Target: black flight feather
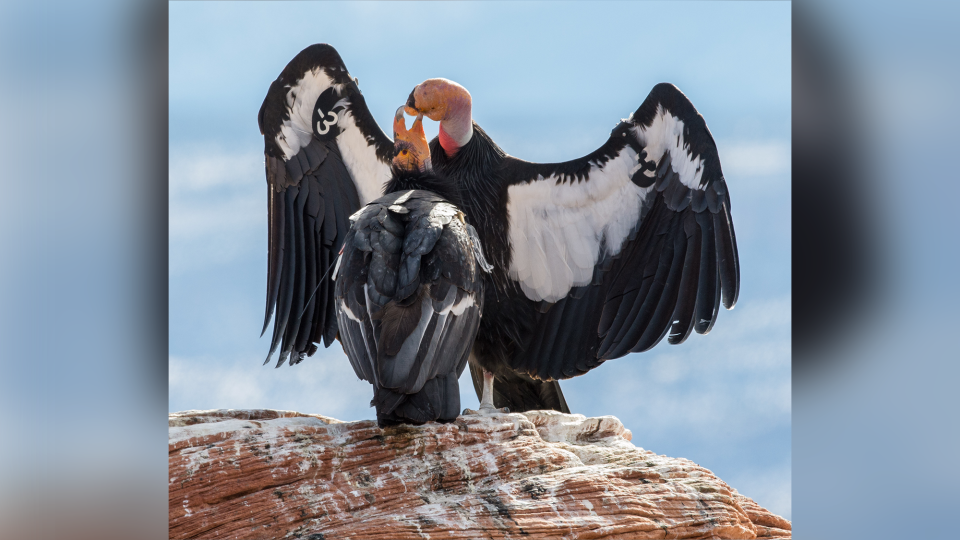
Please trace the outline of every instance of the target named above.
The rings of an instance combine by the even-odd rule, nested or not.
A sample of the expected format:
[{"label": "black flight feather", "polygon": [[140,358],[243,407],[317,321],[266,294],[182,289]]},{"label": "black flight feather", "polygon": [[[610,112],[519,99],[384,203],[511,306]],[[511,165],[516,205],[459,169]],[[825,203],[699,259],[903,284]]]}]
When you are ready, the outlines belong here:
[{"label": "black flight feather", "polygon": [[718,284],[717,255],[716,244],[712,217],[707,212],[697,214],[697,221],[702,231],[703,239],[701,249],[701,260],[700,281],[697,295],[695,331],[700,334],[707,334],[714,324],[717,312],[719,291]]},{"label": "black flight feather", "polygon": [[686,340],[693,328],[699,278],[702,233],[692,212],[688,211],[684,216],[684,232],[687,236],[687,242],[685,259],[676,308],[672,317],[673,321],[668,340],[670,344],[679,344]]}]

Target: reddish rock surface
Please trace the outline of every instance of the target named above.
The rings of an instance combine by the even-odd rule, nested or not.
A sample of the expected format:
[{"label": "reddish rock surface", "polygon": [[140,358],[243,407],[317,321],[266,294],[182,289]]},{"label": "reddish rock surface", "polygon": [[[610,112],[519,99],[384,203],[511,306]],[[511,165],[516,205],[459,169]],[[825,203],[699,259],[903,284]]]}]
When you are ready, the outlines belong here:
[{"label": "reddish rock surface", "polygon": [[322,416],[270,410],[219,410],[172,413],[169,420],[169,528],[171,538],[435,539],[516,538],[638,539],[651,538],[790,538],[790,522],[765,510],[703,468],[686,459],[661,456],[632,445],[630,432],[614,417],[593,418],[549,412],[460,417],[455,423],[380,429],[372,420],[346,423]]}]

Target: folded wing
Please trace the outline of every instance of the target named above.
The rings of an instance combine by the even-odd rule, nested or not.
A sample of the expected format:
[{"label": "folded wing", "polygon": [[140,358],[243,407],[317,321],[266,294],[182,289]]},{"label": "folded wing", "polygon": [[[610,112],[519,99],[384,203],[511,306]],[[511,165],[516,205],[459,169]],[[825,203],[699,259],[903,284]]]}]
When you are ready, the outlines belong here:
[{"label": "folded wing", "polygon": [[427,191],[401,191],[386,196],[365,207],[353,217],[353,227],[347,237],[338,271],[336,293],[341,339],[357,376],[374,384],[378,418],[404,418],[417,422],[455,418],[459,411],[459,396],[456,382],[465,367],[479,325],[482,308],[481,270],[474,244],[462,214],[453,205]]}]

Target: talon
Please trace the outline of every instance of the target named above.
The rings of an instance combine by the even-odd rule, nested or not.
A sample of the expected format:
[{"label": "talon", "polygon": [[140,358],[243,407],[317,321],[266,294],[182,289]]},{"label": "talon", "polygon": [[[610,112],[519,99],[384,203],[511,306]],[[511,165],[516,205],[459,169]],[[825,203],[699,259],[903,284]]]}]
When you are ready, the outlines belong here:
[{"label": "talon", "polygon": [[504,407],[499,409],[500,412],[508,414],[510,413],[510,409],[508,407]]}]

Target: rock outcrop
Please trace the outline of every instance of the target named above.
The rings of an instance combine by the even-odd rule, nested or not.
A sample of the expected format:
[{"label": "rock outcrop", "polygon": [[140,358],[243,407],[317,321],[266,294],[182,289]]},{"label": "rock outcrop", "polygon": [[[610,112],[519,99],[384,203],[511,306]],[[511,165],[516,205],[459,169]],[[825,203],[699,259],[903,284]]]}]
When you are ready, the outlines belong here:
[{"label": "rock outcrop", "polygon": [[322,416],[271,410],[219,410],[172,413],[169,420],[169,532],[171,538],[428,539],[519,538],[637,539],[646,538],[790,538],[790,522],[766,510],[690,460],[657,455],[631,444],[631,433],[613,416],[594,418],[543,411],[485,416],[461,416],[455,423],[379,428],[374,421],[344,422]]}]

